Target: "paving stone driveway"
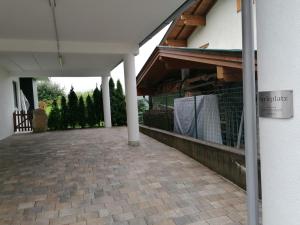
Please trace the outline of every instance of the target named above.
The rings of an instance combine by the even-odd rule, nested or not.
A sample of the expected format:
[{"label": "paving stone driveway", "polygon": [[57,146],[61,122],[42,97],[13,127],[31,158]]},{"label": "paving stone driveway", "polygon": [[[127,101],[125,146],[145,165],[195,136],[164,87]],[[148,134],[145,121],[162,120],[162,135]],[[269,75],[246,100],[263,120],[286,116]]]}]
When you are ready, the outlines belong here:
[{"label": "paving stone driveway", "polygon": [[238,188],[223,179],[202,165],[178,151],[141,134],[141,147],[128,147],[126,128],[114,128],[112,129],[95,129],[75,130],[63,132],[50,132],[42,134],[36,134],[16,135],[0,142],[0,224],[10,225],[41,224],[57,225],[61,224],[78,225],[110,224],[119,225],[220,225],[232,225],[245,224],[245,194]]}]

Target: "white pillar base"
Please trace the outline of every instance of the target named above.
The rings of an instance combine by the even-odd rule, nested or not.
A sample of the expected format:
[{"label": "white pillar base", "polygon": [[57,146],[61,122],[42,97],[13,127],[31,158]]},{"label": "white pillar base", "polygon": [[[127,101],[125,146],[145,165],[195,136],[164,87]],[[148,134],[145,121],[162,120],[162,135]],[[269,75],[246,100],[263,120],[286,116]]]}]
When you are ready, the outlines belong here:
[{"label": "white pillar base", "polygon": [[132,146],[138,146],[139,144],[139,131],[138,114],[137,97],[136,80],[135,63],[135,59],[133,54],[127,54],[124,58],[124,69],[125,77],[126,99],[126,107],[127,115],[128,137],[128,144]]},{"label": "white pillar base", "polygon": [[140,142],[138,141],[128,141],[128,145],[135,147],[136,147],[140,145]]}]

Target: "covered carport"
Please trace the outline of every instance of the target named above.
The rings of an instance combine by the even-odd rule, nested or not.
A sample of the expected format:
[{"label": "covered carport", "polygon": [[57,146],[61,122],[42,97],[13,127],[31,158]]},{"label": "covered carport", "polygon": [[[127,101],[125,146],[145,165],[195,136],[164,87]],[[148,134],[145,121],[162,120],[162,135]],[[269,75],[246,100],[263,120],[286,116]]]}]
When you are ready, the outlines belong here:
[{"label": "covered carport", "polygon": [[0,63],[1,71],[0,78],[2,85],[10,88],[1,88],[1,94],[0,107],[4,109],[1,115],[3,123],[0,139],[12,134],[11,116],[14,110],[11,84],[12,78],[27,77],[72,77],[76,76],[83,77],[91,76],[96,77],[102,77],[103,96],[105,120],[105,124],[107,128],[111,127],[109,91],[108,80],[111,70],[124,60],[125,83],[128,121],[128,143],[134,145],[138,145],[139,137],[135,72],[135,57],[138,53],[139,47],[154,35],[176,15],[193,1],[176,0],[154,1],[127,0],[121,1],[114,0],[105,2],[93,0],[84,1],[76,0],[32,0],[26,1],[6,0],[1,2],[0,13]]}]

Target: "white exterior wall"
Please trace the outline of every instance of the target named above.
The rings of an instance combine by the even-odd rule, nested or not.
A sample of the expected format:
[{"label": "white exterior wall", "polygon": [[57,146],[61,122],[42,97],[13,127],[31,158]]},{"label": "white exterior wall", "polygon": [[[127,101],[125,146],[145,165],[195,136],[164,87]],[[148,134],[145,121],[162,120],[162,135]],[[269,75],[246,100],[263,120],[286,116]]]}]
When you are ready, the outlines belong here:
[{"label": "white exterior wall", "polygon": [[[188,47],[194,48],[198,48],[204,44],[209,43],[208,49],[242,49],[242,33],[241,16],[241,12],[237,12],[236,0],[220,0],[216,2],[216,3],[207,15],[206,18],[206,25],[202,27],[200,26],[195,30],[188,40]],[[255,26],[253,30],[256,30]]]},{"label": "white exterior wall", "polygon": [[[13,78],[9,76],[8,76],[7,72],[4,71],[0,69],[0,140],[1,140],[13,134],[14,133],[13,126],[13,113],[16,108],[15,109],[14,103],[13,82],[13,81],[17,81],[17,85],[18,93],[19,93],[19,81],[18,78]],[[19,99],[19,94],[18,94],[18,102],[20,102]]]},{"label": "white exterior wall", "polygon": [[290,89],[294,91],[294,118],[290,119],[278,119],[260,118],[259,122],[260,132],[260,151],[261,157],[263,224],[266,225],[300,225],[300,115],[300,43],[299,39],[300,35],[300,0],[294,0],[287,1],[277,0],[264,0],[262,1],[257,1],[258,57],[258,91],[283,90]]}]

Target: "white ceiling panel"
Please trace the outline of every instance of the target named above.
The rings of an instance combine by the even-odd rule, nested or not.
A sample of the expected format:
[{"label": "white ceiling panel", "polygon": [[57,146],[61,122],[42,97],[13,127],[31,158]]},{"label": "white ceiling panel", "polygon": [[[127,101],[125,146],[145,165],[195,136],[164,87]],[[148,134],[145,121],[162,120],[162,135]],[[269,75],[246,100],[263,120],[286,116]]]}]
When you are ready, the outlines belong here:
[{"label": "white ceiling panel", "polygon": [[138,45],[142,41],[179,7],[186,1],[184,0],[66,0],[56,0],[56,5],[55,10],[59,40],[64,62],[62,73],[57,57],[55,32],[49,0],[0,0],[0,44],[1,66],[15,73],[20,73],[21,69],[26,74],[37,72],[41,72],[61,75],[73,73],[71,76],[77,76],[77,74],[88,75],[92,73],[101,75],[113,69],[115,65],[122,60],[123,54],[128,53],[134,53]]}]

